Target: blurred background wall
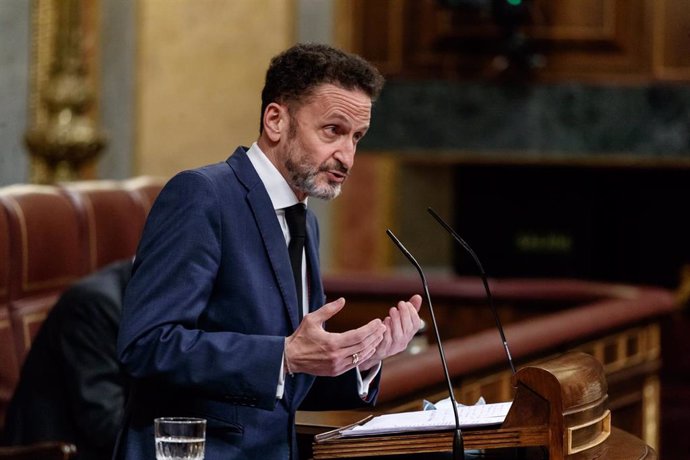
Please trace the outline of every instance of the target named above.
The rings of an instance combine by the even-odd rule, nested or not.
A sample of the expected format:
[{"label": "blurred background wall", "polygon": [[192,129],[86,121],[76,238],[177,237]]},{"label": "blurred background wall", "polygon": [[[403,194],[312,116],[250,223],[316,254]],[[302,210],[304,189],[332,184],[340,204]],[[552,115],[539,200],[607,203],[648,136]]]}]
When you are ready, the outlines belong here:
[{"label": "blurred background wall", "polygon": [[228,2],[219,0],[202,2],[152,0],[140,2],[138,21],[137,85],[136,89],[137,117],[135,170],[143,174],[168,175],[175,171],[226,159],[239,143],[247,143],[257,139],[260,114],[260,92],[263,85],[263,75],[270,57],[294,42],[294,2],[277,0]]}]

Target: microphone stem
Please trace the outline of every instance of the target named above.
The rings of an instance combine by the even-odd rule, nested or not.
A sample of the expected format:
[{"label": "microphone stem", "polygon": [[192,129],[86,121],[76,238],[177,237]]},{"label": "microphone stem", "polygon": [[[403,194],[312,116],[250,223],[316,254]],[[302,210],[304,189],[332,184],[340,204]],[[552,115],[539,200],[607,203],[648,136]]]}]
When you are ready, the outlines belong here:
[{"label": "microphone stem", "polygon": [[464,449],[464,441],[462,433],[459,428],[454,431],[452,458],[454,460],[465,460]]},{"label": "microphone stem", "polygon": [[457,405],[452,388],[452,384],[446,364],[446,359],[439,333],[433,307],[431,301],[426,279],[423,279],[423,286],[429,307],[430,316],[434,325],[434,331],[437,344],[442,363],[447,385],[449,389],[449,396],[452,404],[456,426],[459,427],[459,417],[457,409]]},{"label": "microphone stem", "polygon": [[456,429],[455,429],[453,438],[452,457],[453,460],[465,460],[464,449],[464,439],[461,431],[458,411],[451,380],[447,366],[447,362],[441,340],[429,291],[427,281],[420,267],[416,262],[415,265],[422,279],[424,292],[428,303],[430,316],[431,316],[435,336],[447,385],[449,390],[449,396],[452,406]]},{"label": "microphone stem", "polygon": [[482,281],[487,297],[488,303],[495,321],[502,343],[505,352],[513,375],[517,372],[516,371],[511,354],[509,349],[500,318],[494,304],[492,295],[488,283],[488,278],[478,257],[469,245],[430,207],[426,209],[437,221],[470,255],[473,259],[480,273],[480,277]]},{"label": "microphone stem", "polygon": [[435,316],[427,281],[420,264],[416,260],[412,255],[388,228],[386,233],[398,248],[412,264],[418,272],[422,281],[424,291],[427,301],[437,344],[446,381],[452,406],[455,423],[455,427],[452,450],[452,456],[453,460],[465,460],[464,449],[464,442],[460,424],[457,406],[443,348]]},{"label": "microphone stem", "polygon": [[489,303],[489,305],[494,317],[496,326],[499,332],[506,355],[513,375],[516,373],[513,361],[507,342],[501,322],[498,314],[494,304],[492,295],[488,285],[488,281],[486,276],[481,265],[477,259],[475,259],[480,268],[481,277]]}]

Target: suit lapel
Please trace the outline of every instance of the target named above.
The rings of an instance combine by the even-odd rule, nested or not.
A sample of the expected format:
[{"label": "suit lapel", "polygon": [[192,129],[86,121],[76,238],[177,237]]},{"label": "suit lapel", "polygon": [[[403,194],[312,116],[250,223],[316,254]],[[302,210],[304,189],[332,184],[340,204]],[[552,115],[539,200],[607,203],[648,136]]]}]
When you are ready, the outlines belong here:
[{"label": "suit lapel", "polygon": [[269,196],[258,175],[246,155],[246,149],[240,146],[226,162],[236,171],[236,175],[247,189],[247,200],[255,219],[265,247],[272,268],[290,319],[292,330],[296,329],[299,323],[299,319],[297,303],[297,295],[285,240],[277,220],[276,214]]}]

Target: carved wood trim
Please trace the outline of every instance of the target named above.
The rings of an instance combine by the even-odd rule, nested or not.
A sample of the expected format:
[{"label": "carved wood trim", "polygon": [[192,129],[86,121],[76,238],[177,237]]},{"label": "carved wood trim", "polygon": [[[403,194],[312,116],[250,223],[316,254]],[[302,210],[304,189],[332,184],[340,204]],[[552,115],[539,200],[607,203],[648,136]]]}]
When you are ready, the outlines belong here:
[{"label": "carved wood trim", "polygon": [[[655,79],[668,80],[690,80],[690,63],[685,55],[676,50],[687,49],[689,40],[686,32],[690,19],[684,0],[564,0],[557,2],[546,0],[534,0],[531,23],[523,28],[537,53],[545,57],[545,66],[534,73],[532,79],[549,81],[575,78],[584,81],[639,83]],[[445,7],[435,0],[384,0],[373,2],[362,0],[336,0],[335,41],[337,45],[359,54],[372,62],[388,77],[409,77],[462,79],[476,77],[496,77],[500,72],[493,67],[499,51],[498,40],[501,31],[493,22],[490,12],[467,9],[456,10]]]},{"label": "carved wood trim", "polygon": [[[653,69],[655,77],[664,80],[690,80],[690,61],[687,57],[690,44],[690,36],[688,32],[690,21],[690,13],[687,7],[687,3],[677,0],[656,0],[653,4],[654,31],[653,36]],[[680,57],[686,57],[682,63],[669,63],[668,51],[670,48],[680,50]]]}]

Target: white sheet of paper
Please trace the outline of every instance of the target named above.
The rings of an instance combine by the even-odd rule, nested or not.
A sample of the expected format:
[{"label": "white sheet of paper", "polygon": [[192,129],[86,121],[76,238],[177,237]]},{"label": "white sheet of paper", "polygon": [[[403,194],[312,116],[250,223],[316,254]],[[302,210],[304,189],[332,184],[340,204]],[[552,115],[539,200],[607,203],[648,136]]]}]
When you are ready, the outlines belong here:
[{"label": "white sheet of paper", "polygon": [[[387,414],[375,417],[363,425],[360,425],[341,431],[342,436],[359,436],[398,433],[416,431],[427,431],[451,429],[455,429],[455,420],[452,407],[444,409]],[[498,403],[470,406],[458,406],[458,414],[461,427],[473,427],[499,424],[503,422],[513,402]]]}]

